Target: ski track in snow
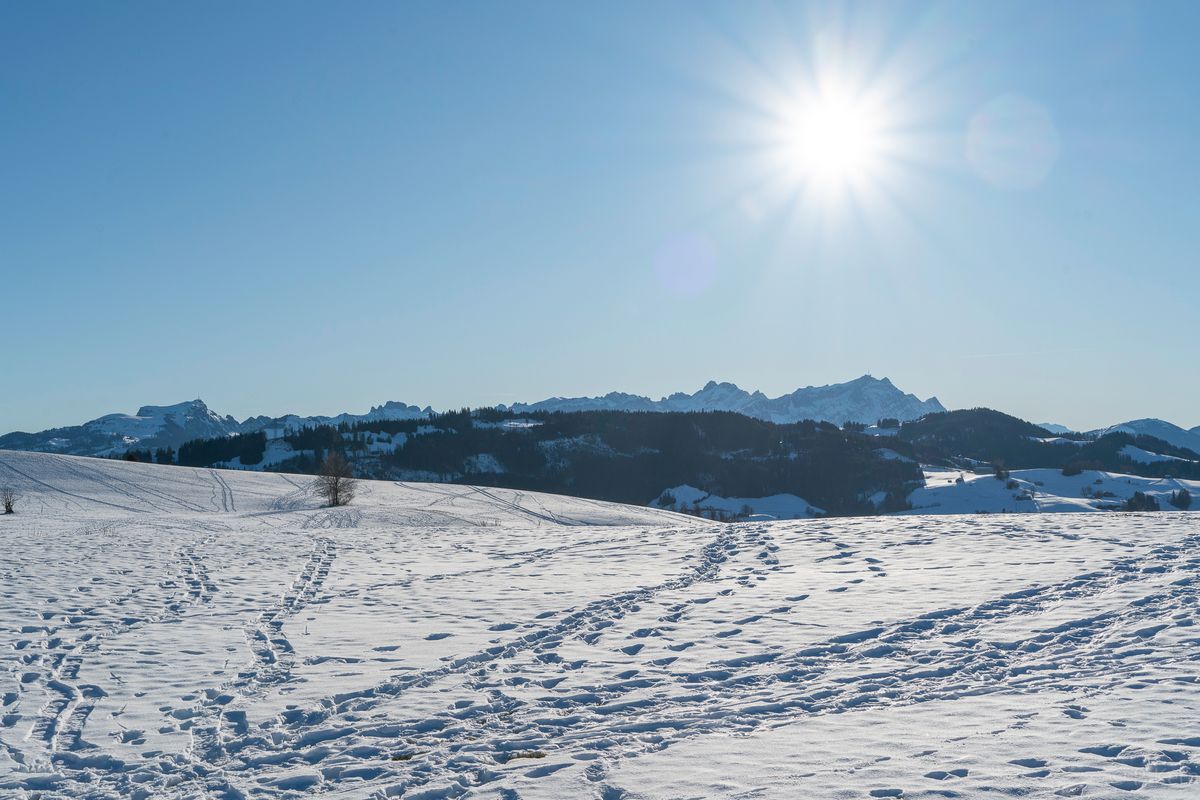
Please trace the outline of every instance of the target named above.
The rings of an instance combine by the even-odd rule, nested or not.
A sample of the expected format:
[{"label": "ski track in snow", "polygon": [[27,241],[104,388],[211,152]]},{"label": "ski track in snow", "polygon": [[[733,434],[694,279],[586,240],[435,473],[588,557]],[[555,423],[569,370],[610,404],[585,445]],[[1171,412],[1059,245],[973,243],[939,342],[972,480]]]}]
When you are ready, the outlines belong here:
[{"label": "ski track in snow", "polygon": [[303,478],[0,452],[0,472],[27,493],[19,513],[0,523],[0,796],[52,798],[349,798],[970,797],[993,796],[1192,797],[1200,770],[1200,633],[1196,631],[1200,514],[868,518],[720,525],[641,508],[489,488],[401,483],[367,484],[352,507],[320,509]]}]

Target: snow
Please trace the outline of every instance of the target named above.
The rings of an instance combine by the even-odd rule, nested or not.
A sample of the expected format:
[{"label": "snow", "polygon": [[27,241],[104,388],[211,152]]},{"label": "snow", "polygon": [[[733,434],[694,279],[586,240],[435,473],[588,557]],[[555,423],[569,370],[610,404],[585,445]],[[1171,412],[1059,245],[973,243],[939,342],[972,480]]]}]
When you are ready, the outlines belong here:
[{"label": "snow", "polygon": [[[886,378],[878,379],[866,375],[846,383],[804,387],[776,398],[769,398],[760,391],[748,392],[732,383],[711,381],[693,394],[678,392],[656,401],[644,396],[614,392],[599,397],[553,398],[530,404],[516,404],[511,407],[515,412],[605,410],[674,412],[731,411],[778,423],[789,423],[805,420],[827,421],[839,425],[849,421],[873,424],[884,418],[895,418],[904,421],[916,419],[926,414],[946,410],[935,396],[923,401],[914,395],[904,393]],[[894,430],[876,429],[872,432],[889,436]]]},{"label": "snow", "polygon": [[[410,434],[404,433],[346,432],[341,435],[341,439],[348,443],[354,441],[356,436],[366,437],[366,453],[377,456],[390,454],[403,447],[410,436],[416,436],[441,433],[442,429],[429,425],[419,425],[416,431]],[[314,456],[314,452],[310,450],[297,451],[287,442],[272,436],[276,430],[281,438],[286,432],[288,428],[279,428],[268,431],[268,439],[262,460],[255,465],[242,465],[239,459],[235,459],[227,465],[235,469],[269,470],[290,459],[300,455]],[[486,459],[494,461],[494,457],[485,455],[482,463],[485,467],[473,470],[477,472],[504,472],[503,468],[496,469],[496,465]]]},{"label": "snow", "polygon": [[877,436],[888,436],[893,437],[898,436],[900,429],[899,427],[889,428],[882,428],[876,425],[869,425],[863,431],[866,435]]},{"label": "snow", "polygon": [[[332,416],[254,416],[239,422],[230,416],[220,417],[199,399],[167,406],[143,406],[135,415],[109,414],[77,426],[28,434],[17,432],[0,435],[0,449],[61,452],[80,455],[118,455],[130,448],[177,447],[188,440],[262,431],[270,440],[281,439],[287,431],[305,427],[428,418],[434,410],[391,400],[362,414],[343,413]],[[614,392],[596,398],[552,398],[538,403],[513,405],[513,410],[543,411],[618,410],[645,411],[734,411],[776,422],[795,422],[803,419],[826,420],[839,425],[848,420],[871,423],[883,418],[915,419],[927,413],[946,410],[935,397],[924,401],[902,392],[886,378],[876,379],[868,375],[842,384],[803,388],[774,399],[759,392],[748,393],[731,383],[710,382],[695,394],[676,393],[657,401],[635,395]],[[508,428],[528,428],[540,423],[528,420],[514,420],[501,423]]]},{"label": "snow", "polygon": [[94,431],[126,437],[134,442],[154,437],[170,425],[189,430],[194,425],[205,425],[218,432],[224,432],[227,421],[208,409],[202,401],[196,400],[165,406],[142,406],[135,415],[119,414],[110,414],[87,423]]},{"label": "snow", "polygon": [[[793,494],[785,493],[758,498],[722,497],[685,484],[667,490],[650,505],[678,511],[699,510],[709,516],[716,512],[737,516],[749,509],[749,514],[759,518],[784,519],[800,519],[821,516],[825,511],[810,504],[805,500]],[[668,493],[676,499],[673,505],[663,504],[662,497]]]},{"label": "snow", "polygon": [[269,439],[264,450],[263,458],[259,465],[251,468],[263,469],[272,464],[276,464],[296,456],[297,452],[286,442],[279,439]]},{"label": "snow", "polygon": [[1131,445],[1126,445],[1120,450],[1121,455],[1126,457],[1133,461],[1147,464],[1168,461],[1175,461],[1187,463],[1192,463],[1187,459],[1156,453]]},{"label": "snow", "polygon": [[542,421],[523,418],[507,419],[496,422],[491,422],[474,418],[472,422],[473,427],[481,429],[522,430],[527,430],[541,426],[545,423]]},{"label": "snow", "polygon": [[1189,449],[1200,454],[1200,427],[1190,430],[1186,430],[1178,426],[1160,419],[1146,418],[1126,422],[1093,432],[1098,435],[1114,432],[1122,432],[1134,435],[1146,435],[1159,439],[1177,447]]},{"label": "snow", "polygon": [[422,408],[395,401],[389,401],[379,406],[374,406],[364,414],[343,413],[332,416],[300,416],[293,414],[288,414],[278,417],[259,416],[246,419],[239,426],[239,432],[251,432],[264,431],[269,438],[280,438],[289,430],[322,425],[338,426],[342,424],[354,425],[359,422],[370,422],[421,419],[428,417],[435,412],[429,407]]},{"label": "snow", "polygon": [[461,486],[365,482],[354,506],[320,509],[300,476],[184,468],[0,451],[0,479],[27,493],[16,514],[0,520],[0,797],[29,798],[560,798],[1095,797],[1190,797],[1200,768],[1195,628],[1200,514],[1088,514],[828,519],[724,525],[654,510],[546,495]]},{"label": "snow", "polygon": [[131,448],[178,447],[185,442],[196,439],[221,437],[241,433],[263,432],[270,441],[280,439],[289,431],[307,426],[351,424],[362,421],[424,419],[434,412],[430,409],[389,401],[360,415],[343,413],[332,417],[320,416],[302,417],[290,414],[274,418],[262,416],[249,418],[240,423],[230,416],[222,417],[209,409],[201,399],[166,406],[144,406],[135,414],[109,414],[74,427],[53,429],[36,434],[11,433],[0,436],[0,449],[12,448],[35,451],[57,451],[80,455],[119,455]]},{"label": "snow", "polygon": [[[913,507],[909,514],[964,514],[1022,512],[1086,512],[1109,511],[1139,492],[1155,497],[1164,511],[1174,511],[1168,501],[1173,492],[1184,488],[1195,497],[1200,491],[1200,481],[1169,478],[1155,478],[1087,470],[1075,476],[1066,476],[1058,469],[1011,470],[1009,480],[1015,483],[1015,488],[1008,488],[1008,481],[996,479],[993,475],[926,467],[924,471],[926,485],[910,494],[908,499]],[[963,483],[956,482],[961,475]]]},{"label": "snow", "polygon": [[230,417],[222,417],[211,411],[200,399],[167,406],[143,406],[134,414],[109,414],[72,428],[58,428],[32,435],[14,432],[0,436],[0,448],[9,441],[26,450],[82,452],[95,455],[120,454],[131,448],[177,447],[190,439],[226,436],[238,430],[238,423]]}]

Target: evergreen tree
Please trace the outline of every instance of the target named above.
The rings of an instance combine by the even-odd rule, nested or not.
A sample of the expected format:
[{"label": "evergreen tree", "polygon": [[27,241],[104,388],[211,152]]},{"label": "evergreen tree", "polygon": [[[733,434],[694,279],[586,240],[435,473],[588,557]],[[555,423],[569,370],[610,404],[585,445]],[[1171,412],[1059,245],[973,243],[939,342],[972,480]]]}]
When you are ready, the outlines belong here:
[{"label": "evergreen tree", "polygon": [[1141,512],[1159,511],[1160,507],[1156,498],[1141,492],[1137,492],[1125,502],[1124,510],[1128,511]]}]

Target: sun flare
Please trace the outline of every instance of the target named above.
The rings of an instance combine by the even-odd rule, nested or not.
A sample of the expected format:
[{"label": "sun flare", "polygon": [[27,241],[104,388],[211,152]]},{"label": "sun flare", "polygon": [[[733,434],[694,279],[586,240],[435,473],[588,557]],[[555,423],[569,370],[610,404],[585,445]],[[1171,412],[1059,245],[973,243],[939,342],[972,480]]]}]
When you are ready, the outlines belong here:
[{"label": "sun flare", "polygon": [[864,101],[844,96],[815,97],[800,107],[786,120],[785,147],[787,162],[802,178],[827,183],[839,184],[859,182],[870,177],[883,155],[883,116]]}]

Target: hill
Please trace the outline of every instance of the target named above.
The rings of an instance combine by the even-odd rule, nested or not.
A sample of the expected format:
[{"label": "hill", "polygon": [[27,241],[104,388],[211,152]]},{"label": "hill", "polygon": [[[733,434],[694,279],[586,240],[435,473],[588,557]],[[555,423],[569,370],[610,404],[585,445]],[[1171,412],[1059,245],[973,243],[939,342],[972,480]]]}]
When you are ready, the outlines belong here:
[{"label": "hill", "polygon": [[1091,432],[1097,437],[1116,432],[1125,433],[1135,436],[1148,436],[1167,442],[1176,447],[1200,453],[1200,427],[1190,430],[1186,430],[1178,426],[1160,419],[1148,418],[1129,421]]},{"label": "hill", "polygon": [[[1049,513],[1109,512],[1125,510],[1135,495],[1151,498],[1161,512],[1200,510],[1200,480],[1149,477],[1096,470],[1084,470],[1069,475],[1058,469],[1014,469],[998,480],[992,474],[980,474],[954,469],[926,468],[925,484],[907,497],[912,509],[901,513],[916,514]],[[1182,491],[1192,499],[1186,508],[1177,508],[1171,501]]]},{"label": "hill", "polygon": [[26,496],[14,515],[0,515],[0,796],[46,800],[351,797],[463,798],[822,797],[988,796],[1001,787],[1008,796],[1180,796],[1200,768],[1200,745],[1193,733],[1200,697],[1194,690],[1197,517],[1182,514],[1032,515],[836,519],[724,525],[651,509],[484,487],[370,481],[348,508],[319,508],[298,477],[0,451],[0,481],[18,481]]},{"label": "hill", "polygon": [[1043,428],[991,409],[970,409],[930,415],[902,426],[896,438],[910,445],[921,462],[968,468],[992,465],[1006,469],[1055,468],[1070,471],[1090,469],[1129,473],[1149,477],[1171,477],[1200,479],[1200,454],[1148,435],[1115,431],[1096,436],[1077,434],[1055,435]]},{"label": "hill", "polygon": [[306,427],[269,440],[260,433],[193,442],[179,449],[177,462],[194,466],[226,465],[313,473],[329,449],[345,450],[360,473],[371,477],[490,485],[567,494],[626,503],[650,503],[672,487],[687,485],[721,496],[755,498],[787,493],[834,514],[869,513],[875,508],[867,499],[876,494],[901,496],[920,483],[921,474],[914,461],[881,446],[876,437],[815,422],[781,425],[729,412],[593,412],[516,414],[494,408],[433,415],[427,419],[360,422],[351,425]]}]

